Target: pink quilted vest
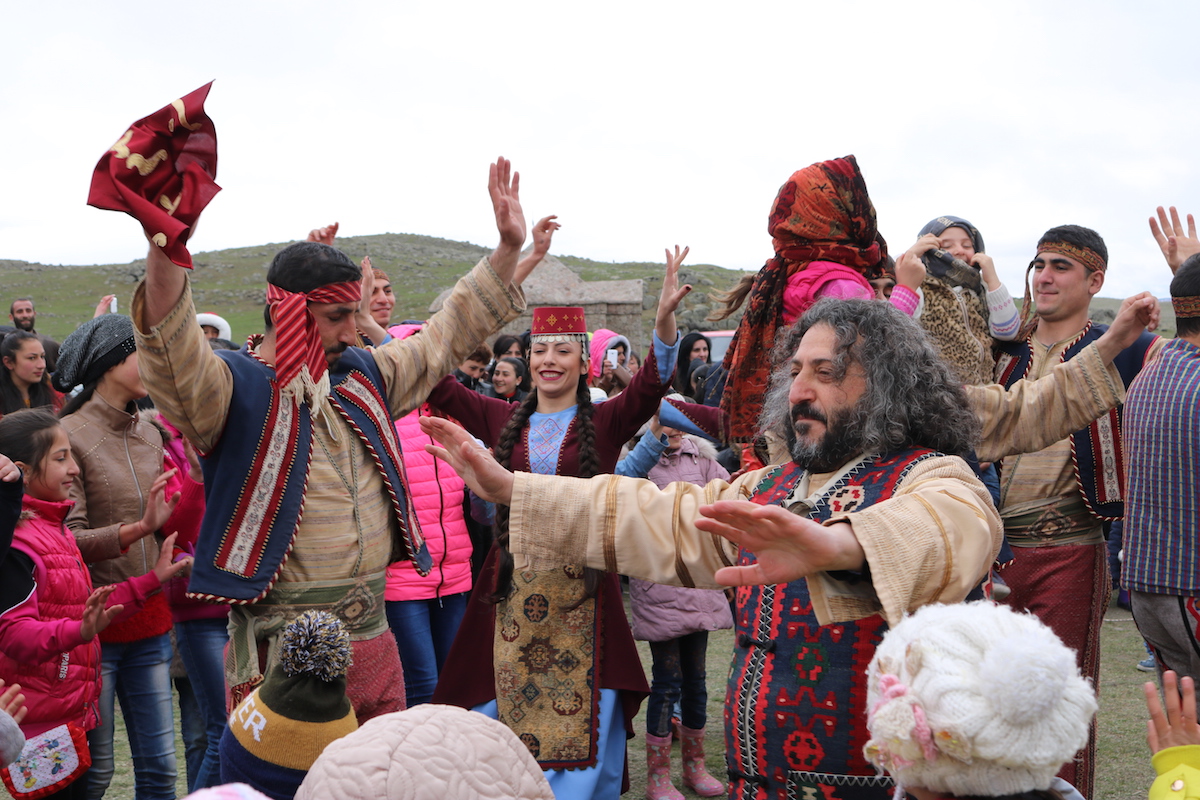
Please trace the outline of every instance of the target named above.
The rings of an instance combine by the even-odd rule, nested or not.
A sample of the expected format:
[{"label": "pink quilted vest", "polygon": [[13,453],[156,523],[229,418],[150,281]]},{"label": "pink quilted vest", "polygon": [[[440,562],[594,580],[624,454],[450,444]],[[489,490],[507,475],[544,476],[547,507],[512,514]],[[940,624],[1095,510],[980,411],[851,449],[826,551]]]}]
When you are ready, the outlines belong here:
[{"label": "pink quilted vest", "polygon": [[464,502],[465,484],[461,477],[445,463],[425,451],[424,445],[436,443],[420,430],[418,419],[421,414],[429,416],[427,404],[395,422],[401,446],[412,499],[421,529],[433,561],[433,568],[428,576],[422,578],[408,561],[402,561],[388,567],[385,599],[389,601],[424,600],[470,591],[472,586],[470,564],[472,545],[464,518]]},{"label": "pink quilted vest", "polygon": [[[87,731],[96,726],[96,704],[100,691],[101,644],[98,637],[70,650],[49,661],[34,664],[18,662],[0,651],[0,673],[8,683],[16,682],[21,685],[29,712],[21,727],[29,736],[68,721],[75,722]],[[38,609],[43,619],[81,619],[86,600],[93,588],[90,575],[72,535],[63,523],[74,502],[48,502],[25,495],[23,501],[24,518],[14,532],[13,547],[29,555],[39,567],[35,572]]]}]

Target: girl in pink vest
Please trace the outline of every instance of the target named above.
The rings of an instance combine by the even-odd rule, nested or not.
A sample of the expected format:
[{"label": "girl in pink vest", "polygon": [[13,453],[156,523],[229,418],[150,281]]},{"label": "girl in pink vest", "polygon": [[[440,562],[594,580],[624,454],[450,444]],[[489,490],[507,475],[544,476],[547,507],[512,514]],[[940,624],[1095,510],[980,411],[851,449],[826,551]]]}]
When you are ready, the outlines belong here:
[{"label": "girl in pink vest", "polygon": [[[97,725],[96,703],[100,692],[100,643],[96,635],[114,621],[134,614],[165,582],[191,565],[188,557],[172,563],[174,535],[166,538],[154,569],[143,575],[93,591],[90,575],[73,536],[63,523],[73,503],[67,499],[73,479],[79,472],[64,427],[46,410],[19,410],[0,419],[0,496],[15,501],[6,507],[14,512],[24,473],[24,492],[10,550],[2,562],[3,580],[0,596],[0,672],[5,681],[21,683],[29,710],[21,726],[28,740],[63,724],[78,731],[74,738],[79,749],[87,750],[83,733]],[[76,780],[49,797],[84,798],[86,781]],[[154,484],[150,505],[159,504],[171,473],[166,473]]]}]

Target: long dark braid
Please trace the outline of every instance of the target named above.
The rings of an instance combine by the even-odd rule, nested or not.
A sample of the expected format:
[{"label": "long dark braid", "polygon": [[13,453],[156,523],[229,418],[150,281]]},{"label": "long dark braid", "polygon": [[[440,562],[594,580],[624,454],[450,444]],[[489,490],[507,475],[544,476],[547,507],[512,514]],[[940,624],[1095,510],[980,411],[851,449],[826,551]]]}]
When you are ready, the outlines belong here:
[{"label": "long dark braid", "polygon": [[[595,445],[595,428],[592,418],[595,406],[592,402],[585,376],[580,376],[576,396],[577,410],[575,422],[579,445],[579,460],[578,477],[592,477],[600,472],[599,454]],[[495,536],[499,551],[495,590],[487,599],[492,603],[498,603],[506,599],[512,587],[514,560],[509,548],[510,536],[509,531],[510,509],[505,505],[497,505],[495,521]],[[538,396],[536,386],[520,404],[501,432],[493,449],[494,458],[504,467],[510,468],[513,449],[528,424],[529,417],[536,411]],[[580,601],[596,595],[602,571],[587,568],[584,575],[584,594]]]}]

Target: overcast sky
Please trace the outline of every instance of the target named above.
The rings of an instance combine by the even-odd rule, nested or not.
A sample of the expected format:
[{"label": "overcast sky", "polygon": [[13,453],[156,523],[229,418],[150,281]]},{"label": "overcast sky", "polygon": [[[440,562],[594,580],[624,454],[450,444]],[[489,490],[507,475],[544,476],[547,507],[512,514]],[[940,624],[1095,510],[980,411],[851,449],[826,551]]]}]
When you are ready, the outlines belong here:
[{"label": "overcast sky", "polygon": [[194,252],[299,238],[316,225],[340,220],[342,234],[417,233],[489,245],[497,240],[486,190],[487,163],[502,153],[520,170],[527,220],[557,212],[563,225],[552,252],[613,261],[659,260],[665,244],[691,244],[693,261],[756,270],[771,253],[765,222],[774,194],[794,169],[852,152],[858,158],[892,253],[899,256],[927,220],[944,213],[967,217],[979,227],[1006,283],[1017,298],[1038,236],[1054,224],[1077,223],[1098,229],[1110,249],[1110,271],[1102,296],[1122,296],[1144,288],[1165,297],[1170,278],[1146,223],[1158,203],[1200,213],[1196,58],[1200,3],[913,3],[877,2],[608,2],[601,4],[498,2],[211,2],[201,3],[25,3],[7,9],[1,75],[0,257],[52,263],[121,263],[144,255],[145,245],[133,219],[84,204],[94,163],[132,122],[215,78],[206,107],[218,130],[220,193],[210,205],[191,246]]}]

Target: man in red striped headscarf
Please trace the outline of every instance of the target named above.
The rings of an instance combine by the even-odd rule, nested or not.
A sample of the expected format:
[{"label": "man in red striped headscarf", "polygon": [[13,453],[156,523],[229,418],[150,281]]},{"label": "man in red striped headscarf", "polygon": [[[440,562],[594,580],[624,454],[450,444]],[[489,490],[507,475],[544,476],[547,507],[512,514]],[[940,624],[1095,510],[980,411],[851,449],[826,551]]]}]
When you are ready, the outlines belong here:
[{"label": "man in red striped headscarf", "polygon": [[161,413],[181,430],[201,455],[207,502],[188,594],[231,604],[231,637],[224,666],[232,705],[261,681],[279,633],[289,620],[307,608],[329,609],[343,620],[352,635],[354,660],[348,675],[348,692],[360,720],[403,708],[405,694],[397,648],[384,614],[385,571],[389,563],[407,558],[422,575],[430,571],[430,558],[414,516],[392,420],[420,405],[433,385],[463,361],[479,342],[524,310],[518,259],[526,229],[518,194],[518,177],[502,157],[491,168],[489,183],[501,244],[458,283],[444,306],[416,336],[368,350],[356,347],[357,329],[370,330],[370,275],[336,248],[317,242],[298,242],[277,253],[267,273],[266,333],[238,352],[212,353],[196,323],[189,278],[160,244],[152,241],[145,280],[137,289],[131,309],[142,359],[142,378]]}]

